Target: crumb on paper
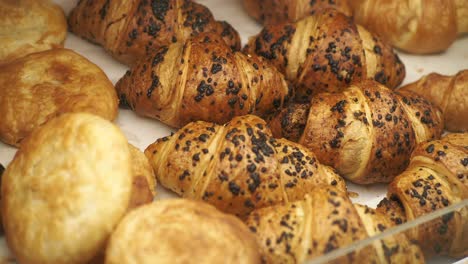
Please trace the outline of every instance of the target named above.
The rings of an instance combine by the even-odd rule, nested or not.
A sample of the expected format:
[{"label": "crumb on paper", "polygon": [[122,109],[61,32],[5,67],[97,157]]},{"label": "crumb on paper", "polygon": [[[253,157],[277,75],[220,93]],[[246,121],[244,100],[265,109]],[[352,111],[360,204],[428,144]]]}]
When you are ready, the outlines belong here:
[{"label": "crumb on paper", "polygon": [[416,71],[418,73],[423,73],[424,72],[424,68],[417,68]]},{"label": "crumb on paper", "polygon": [[359,194],[355,192],[349,191],[348,190],[348,194],[350,198],[358,198],[359,196]]}]

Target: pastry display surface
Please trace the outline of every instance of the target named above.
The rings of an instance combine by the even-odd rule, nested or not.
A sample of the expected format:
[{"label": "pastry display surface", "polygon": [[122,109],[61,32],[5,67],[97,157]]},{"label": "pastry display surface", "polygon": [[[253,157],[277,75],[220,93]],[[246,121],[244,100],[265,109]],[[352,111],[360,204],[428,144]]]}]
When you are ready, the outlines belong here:
[{"label": "pastry display surface", "polygon": [[[406,69],[406,77],[403,84],[413,82],[432,72],[437,72],[444,75],[454,75],[460,70],[468,68],[468,39],[461,37],[444,53],[426,56],[417,56],[399,53],[400,59],[404,62]],[[125,134],[131,144],[142,150],[159,138],[167,136],[176,130],[154,120],[140,117],[130,110],[120,108],[118,116],[115,121]],[[249,37],[258,34],[262,27],[246,14],[240,1],[221,1],[202,0],[197,2],[205,5],[210,8],[216,19],[221,20],[226,20],[238,30],[244,45]],[[78,52],[103,69],[111,81],[115,84],[124,75],[128,68],[114,59],[100,47],[92,44],[70,33],[64,46]],[[386,194],[388,185],[383,184],[368,186],[360,186],[352,184],[348,184],[349,191],[358,193],[357,197],[351,198],[355,201],[374,207]],[[17,149],[0,142],[0,163],[6,166],[10,163]],[[158,185],[156,200],[174,197],[174,194]],[[58,1],[63,7],[67,14],[77,1]],[[440,258],[431,259],[428,263],[450,263],[455,261],[454,259]]]}]

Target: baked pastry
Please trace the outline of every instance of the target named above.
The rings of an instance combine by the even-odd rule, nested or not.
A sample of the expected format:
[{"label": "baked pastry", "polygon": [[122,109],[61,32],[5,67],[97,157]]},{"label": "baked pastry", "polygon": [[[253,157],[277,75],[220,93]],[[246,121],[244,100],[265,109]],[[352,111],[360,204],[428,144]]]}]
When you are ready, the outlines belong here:
[{"label": "baked pastry", "polygon": [[0,140],[8,144],[18,146],[23,138],[29,135],[32,130],[58,115],[69,112],[87,112],[95,114],[112,121],[117,115],[118,107],[118,98],[112,84],[103,71],[90,61],[78,54],[68,49],[55,49],[28,55],[11,63],[0,66]]},{"label": "baked pastry", "polygon": [[182,199],[173,199],[171,200],[162,200],[136,209],[125,216],[111,236],[106,252],[106,264],[149,263],[237,263],[242,264],[261,263],[255,238],[241,221],[233,216],[221,213],[212,206],[205,203]]},{"label": "baked pastry", "polygon": [[468,32],[468,2],[465,0],[427,0],[421,1],[411,0],[407,1],[389,0],[350,0],[354,10],[354,18],[357,23],[363,25],[371,31],[380,35],[383,39],[401,50],[412,53],[423,54],[439,52],[446,50],[456,39],[460,35]]},{"label": "baked pastry", "polygon": [[[389,186],[387,197],[379,204],[377,209],[387,214],[391,220],[398,224],[418,218],[426,214],[457,203],[468,198],[468,133],[462,134],[450,134],[441,139],[420,144],[413,153],[409,167],[401,174],[393,180]],[[450,213],[410,230],[407,234],[411,239],[418,240],[422,248],[427,255],[447,255],[455,257],[468,257],[468,208],[465,207],[457,211]]]},{"label": "baked pastry", "polygon": [[[251,213],[245,223],[256,236],[262,255],[263,263],[302,263],[307,260],[323,255],[339,248],[343,248],[353,243],[375,235],[382,232],[392,226],[392,222],[385,215],[365,206],[352,204],[346,193],[327,186],[321,186],[306,194],[305,199],[291,203],[258,209]],[[376,242],[372,246],[368,246],[344,256],[333,260],[332,263],[424,263],[424,257],[419,247],[408,240],[403,232]]]},{"label": "baked pastry", "polygon": [[211,32],[220,36],[233,49],[240,49],[240,38],[237,32],[226,22],[216,21],[210,11],[204,6],[189,0],[167,0],[161,1],[135,0],[131,1],[111,0],[87,0],[78,2],[77,6],[72,10],[69,16],[69,25],[72,32],[92,42],[102,45],[114,58],[128,65],[132,65],[139,60],[151,55],[153,50],[178,41],[182,43],[189,39],[203,32]]},{"label": "baked pastry", "polygon": [[341,93],[323,93],[314,97],[309,104],[293,104],[280,112],[269,123],[275,137],[283,137],[298,142],[315,153],[319,161],[336,169],[344,177],[355,183],[368,184],[379,182],[389,182],[407,167],[410,155],[418,143],[428,140],[440,138],[443,131],[443,118],[440,110],[421,97],[409,91],[399,91],[395,92],[374,81],[369,80],[352,85]]},{"label": "baked pastry", "polygon": [[256,208],[301,199],[315,186],[319,184],[332,185],[341,190],[346,190],[345,182],[330,168],[319,163],[314,154],[298,144],[282,139],[275,140],[265,122],[257,116],[248,115],[235,118],[223,126],[201,121],[190,123],[171,136],[159,139],[148,147],[145,152],[155,172],[157,178],[162,185],[183,197],[201,200],[214,205],[222,211],[234,214],[243,218]]},{"label": "baked pastry", "polygon": [[423,77],[419,80],[400,88],[404,90],[409,90],[418,94],[439,107],[440,107],[444,115],[445,123],[445,129],[455,132],[468,132],[468,70],[463,70],[452,76],[447,76],[436,73],[432,73]]},{"label": "baked pastry", "polygon": [[294,22],[307,16],[312,15],[318,10],[328,8],[334,8],[346,15],[351,17],[352,13],[348,0],[336,0],[332,1],[324,0],[313,1],[297,0],[243,0],[243,4],[245,9],[249,15],[258,21],[263,24],[276,24],[286,22]]},{"label": "baked pastry", "polygon": [[1,206],[3,223],[8,245],[19,263],[85,263],[102,251],[109,236],[128,208],[132,184],[131,159],[126,138],[114,124],[97,116],[85,113],[64,114],[51,120],[34,131],[23,143],[3,175],[1,190],[2,196]]},{"label": "baked pastry", "polygon": [[156,195],[156,186],[157,184],[153,169],[144,153],[137,148],[130,144],[129,143],[129,147],[131,158],[131,165],[133,178],[131,196],[129,206],[129,210],[145,204],[149,203],[153,201]]},{"label": "baked pastry", "polygon": [[391,47],[362,27],[354,23],[352,19],[333,9],[325,9],[317,12],[313,15],[293,23],[288,23],[266,26],[257,36],[251,37],[244,51],[251,54],[257,54],[267,59],[275,65],[284,76],[296,86],[296,98],[301,101],[308,101],[312,96],[322,92],[339,92],[353,83],[368,79],[373,79],[391,88],[395,88],[401,83],[405,76],[405,67]]},{"label": "baked pastry", "polygon": [[49,0],[0,0],[0,64],[7,63],[15,59],[31,53],[62,47],[67,33],[67,22],[63,11],[60,6]]},{"label": "baked pastry", "polygon": [[247,56],[239,52],[233,52],[218,36],[211,34],[204,34],[184,43],[177,43],[162,48],[137,64],[120,79],[116,85],[116,89],[122,102],[134,110],[137,114],[157,119],[164,123],[177,128],[181,127],[193,121],[202,120],[221,124],[229,121],[235,116],[243,115],[252,113],[261,116],[266,116],[284,105],[289,99],[292,89],[288,85],[281,74],[273,67],[256,56]]}]

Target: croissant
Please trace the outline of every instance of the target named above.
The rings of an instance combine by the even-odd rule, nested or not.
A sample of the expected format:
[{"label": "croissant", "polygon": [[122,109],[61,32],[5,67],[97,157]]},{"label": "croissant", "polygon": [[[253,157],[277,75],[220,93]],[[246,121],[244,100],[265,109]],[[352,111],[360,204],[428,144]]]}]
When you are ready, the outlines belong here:
[{"label": "croissant", "polygon": [[397,87],[405,77],[405,68],[396,53],[393,52],[391,47],[344,15],[333,9],[329,9],[316,12],[315,16],[310,16],[295,23],[284,23],[265,27],[257,36],[250,38],[244,52],[257,54],[271,61],[296,87],[297,99],[301,101],[308,101],[311,96],[323,91],[332,92],[339,92],[353,83],[368,79],[373,79],[392,88]]},{"label": "croissant", "polygon": [[328,8],[334,8],[348,16],[353,15],[348,0],[340,0],[332,1],[324,0],[314,1],[292,0],[243,0],[244,7],[248,14],[263,24],[275,24],[287,22],[294,22],[307,16],[313,14],[318,10]]},{"label": "croissant", "polygon": [[292,142],[282,139],[275,140],[266,125],[265,121],[256,116],[248,115],[235,118],[230,122],[222,126],[201,121],[190,123],[173,135],[158,140],[147,148],[145,152],[151,164],[160,183],[165,187],[184,197],[205,201],[215,206],[222,211],[244,217],[254,209],[283,202],[301,199],[309,192],[313,186],[320,184],[332,185],[341,190],[346,190],[344,182],[332,169],[319,163],[314,154],[301,146]]},{"label": "croissant", "polygon": [[126,215],[111,236],[106,252],[105,264],[154,263],[180,264],[185,263],[218,263],[249,264],[260,263],[260,257],[255,237],[243,223],[234,216],[221,213],[212,206],[202,202],[183,199],[172,199],[155,202],[141,207]]},{"label": "croissant", "polygon": [[212,32],[221,36],[228,45],[236,50],[240,49],[240,36],[227,22],[217,22],[207,8],[190,0],[166,0],[162,1],[134,0],[130,1],[114,0],[84,0],[78,2],[77,6],[72,10],[69,16],[69,27],[72,32],[92,42],[102,45],[116,59],[128,65],[132,65],[140,59],[150,55],[154,49],[179,41],[184,42],[188,39],[203,32]]},{"label": "croissant", "polygon": [[[256,235],[264,263],[302,263],[306,260],[314,258],[336,249],[345,247],[355,242],[375,235],[394,225],[385,215],[365,206],[352,204],[346,193],[324,186],[315,189],[305,196],[305,199],[291,203],[263,208],[253,211],[247,219],[246,223],[252,232]],[[424,263],[424,256],[418,246],[408,240],[404,232],[384,239],[347,255],[334,260],[333,263]]]},{"label": "croissant", "polygon": [[444,115],[445,123],[445,128],[450,131],[459,132],[467,132],[468,130],[468,70],[463,70],[452,76],[446,76],[435,73],[430,74],[413,83],[407,85],[399,89],[412,91],[422,96],[436,105],[441,108]]},{"label": "croissant", "polygon": [[[468,134],[450,134],[441,139],[420,144],[413,153],[409,167],[401,174],[394,179],[389,186],[387,197],[378,206],[377,210],[388,214],[389,218],[397,224],[412,220],[426,214],[459,202],[468,198]],[[455,257],[468,256],[468,208],[465,208],[443,216],[431,222],[417,227],[408,232],[408,236],[412,239],[418,240],[426,254],[449,255]]]},{"label": "croissant", "polygon": [[256,56],[247,56],[239,52],[233,52],[218,36],[211,34],[204,34],[189,40],[185,44],[177,43],[162,48],[137,64],[120,79],[116,85],[116,90],[122,102],[130,106],[137,114],[157,119],[173,127],[181,127],[190,122],[200,120],[221,123],[227,122],[235,116],[250,114],[265,116],[282,107],[291,95],[292,89],[276,69]]},{"label": "croissant", "polygon": [[446,50],[456,39],[458,35],[468,32],[468,2],[465,0],[430,0],[418,1],[414,0],[404,1],[392,0],[394,1],[382,0],[351,0],[350,2],[353,8],[355,22],[362,25],[371,31],[380,35],[382,39],[388,42],[394,46],[406,52],[422,54],[440,52]]},{"label": "croissant", "polygon": [[411,153],[419,142],[439,138],[443,130],[443,119],[440,110],[421,97],[408,91],[401,91],[395,92],[372,80],[368,80],[351,86],[347,89],[340,93],[322,93],[313,98],[310,104],[293,104],[280,112],[270,120],[270,125],[275,137],[283,137],[298,142],[314,152],[322,163],[334,167],[342,176],[356,183],[365,184],[380,182],[389,182],[407,167]]}]

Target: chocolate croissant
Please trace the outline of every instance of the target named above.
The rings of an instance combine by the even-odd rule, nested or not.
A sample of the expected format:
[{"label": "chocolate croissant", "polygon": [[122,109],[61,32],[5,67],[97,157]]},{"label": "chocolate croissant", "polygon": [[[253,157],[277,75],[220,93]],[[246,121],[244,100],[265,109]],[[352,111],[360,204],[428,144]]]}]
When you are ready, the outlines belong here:
[{"label": "chocolate croissant", "polygon": [[155,172],[158,181],[165,187],[184,197],[205,201],[215,206],[222,211],[244,217],[254,209],[280,203],[301,199],[315,187],[320,184],[331,185],[340,190],[346,190],[344,182],[332,169],[319,163],[314,154],[298,144],[282,139],[274,140],[265,122],[257,116],[248,115],[236,118],[223,126],[201,121],[190,123],[171,136],[159,139],[148,147],[145,152]]},{"label": "chocolate croissant", "polygon": [[[291,203],[263,208],[253,211],[247,219],[246,223],[252,232],[256,235],[264,263],[302,263],[307,260],[326,254],[336,249],[348,246],[355,242],[375,235],[382,232],[393,225],[386,215],[362,205],[352,204],[346,193],[326,186],[322,186],[312,191],[302,200]],[[424,263],[424,257],[419,247],[408,239],[405,234],[401,233],[384,239],[347,255],[334,260],[333,263]]]},{"label": "chocolate croissant", "polygon": [[374,81],[369,80],[351,86],[347,89],[340,93],[322,93],[313,98],[309,104],[294,104],[283,110],[269,122],[275,137],[284,137],[303,145],[315,153],[320,161],[335,168],[341,175],[354,182],[362,184],[367,184],[379,182],[389,182],[406,168],[409,162],[410,155],[418,143],[428,140],[440,138],[443,128],[443,119],[440,110],[421,97],[409,91],[401,91],[395,92]]},{"label": "chocolate croissant", "polygon": [[238,33],[228,23],[216,21],[210,11],[204,6],[189,0],[164,0],[160,1],[138,0],[125,1],[119,0],[81,0],[71,12],[69,18],[69,27],[72,32],[92,42],[102,45],[116,59],[128,65],[132,65],[138,60],[151,54],[153,50],[177,41],[184,42],[188,39],[203,32],[212,32],[219,35],[231,48],[240,49],[240,39]]},{"label": "chocolate croissant", "polygon": [[248,14],[263,24],[276,24],[286,22],[294,22],[307,16],[312,14],[321,9],[330,8],[334,8],[348,16],[352,16],[352,10],[347,0],[337,0],[333,1],[323,0],[315,1],[293,0],[243,0],[244,7]]},{"label": "chocolate croissant", "polygon": [[[415,219],[423,215],[459,202],[468,198],[468,134],[450,134],[441,139],[420,144],[413,153],[409,167],[392,181],[389,187],[387,198],[380,203],[377,210],[386,213],[392,221],[398,224]],[[468,256],[468,208],[464,208],[441,217],[428,223],[419,226],[409,231],[408,236],[412,239],[418,240],[426,254],[449,255],[455,257]]]},{"label": "chocolate croissant", "polygon": [[120,79],[116,85],[116,89],[122,102],[130,106],[137,114],[157,119],[164,123],[174,127],[181,127],[190,122],[199,120],[220,123],[226,123],[236,116],[248,114],[255,114],[261,116],[267,116],[283,106],[291,97],[292,89],[277,70],[268,63],[256,56],[247,56],[239,52],[233,52],[218,36],[211,34],[203,34],[184,43],[177,43],[162,48],[137,64]]},{"label": "chocolate croissant", "polygon": [[308,101],[312,95],[322,92],[339,92],[353,83],[368,79],[373,79],[391,88],[397,87],[405,77],[405,67],[391,47],[383,42],[379,38],[353,22],[352,19],[333,9],[325,9],[295,23],[286,23],[267,26],[256,36],[252,37],[244,50],[251,54],[257,54],[269,60],[293,83],[297,86],[297,100]]}]

